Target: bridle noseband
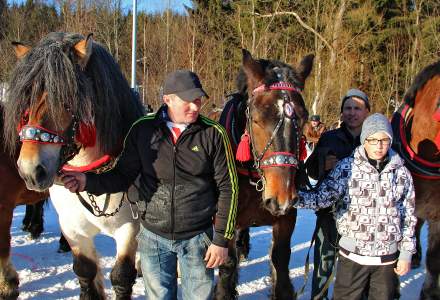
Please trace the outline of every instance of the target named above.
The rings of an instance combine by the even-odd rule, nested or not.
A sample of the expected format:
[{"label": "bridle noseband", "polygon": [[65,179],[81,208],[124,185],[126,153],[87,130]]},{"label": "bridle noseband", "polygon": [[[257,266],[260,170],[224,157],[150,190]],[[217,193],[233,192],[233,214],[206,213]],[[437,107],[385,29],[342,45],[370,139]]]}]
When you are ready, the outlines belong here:
[{"label": "bridle noseband", "polygon": [[[250,98],[250,102],[257,93],[272,90],[277,90],[281,91],[283,100],[283,114],[278,121],[276,126],[271,136],[267,142],[263,150],[258,154],[255,148],[252,130],[252,117],[250,111],[250,107],[249,103],[246,110],[247,122],[247,130],[250,136],[251,146],[255,159],[254,166],[261,175],[262,175],[261,169],[272,167],[292,167],[298,169],[299,167],[299,161],[300,137],[297,137],[295,153],[285,152],[273,152],[267,153],[284,121],[288,119],[292,122],[297,135],[299,134],[298,129],[298,123],[297,116],[295,112],[295,106],[287,91],[291,91],[299,93],[302,92],[289,82],[279,81],[269,86],[261,85],[254,89]],[[278,72],[278,77],[281,77]]]},{"label": "bridle noseband", "polygon": [[64,135],[58,132],[52,131],[41,126],[37,125],[25,125],[19,129],[19,136],[21,143],[26,142],[42,144],[48,144],[61,145],[60,161],[59,168],[61,169],[64,164],[71,159],[77,154],[79,153],[80,147],[75,142],[75,137],[78,126],[78,121],[76,116],[72,115],[72,121],[69,126],[64,133]]}]

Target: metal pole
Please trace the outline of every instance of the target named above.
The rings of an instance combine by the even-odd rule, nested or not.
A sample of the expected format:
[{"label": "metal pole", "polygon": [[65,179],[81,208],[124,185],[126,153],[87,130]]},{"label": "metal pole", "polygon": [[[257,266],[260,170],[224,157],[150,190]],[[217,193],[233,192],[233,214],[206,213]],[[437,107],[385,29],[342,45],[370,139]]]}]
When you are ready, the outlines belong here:
[{"label": "metal pole", "polygon": [[131,81],[131,88],[135,89],[136,87],[136,43],[137,23],[137,0],[133,0],[133,15],[132,42],[132,60]]}]

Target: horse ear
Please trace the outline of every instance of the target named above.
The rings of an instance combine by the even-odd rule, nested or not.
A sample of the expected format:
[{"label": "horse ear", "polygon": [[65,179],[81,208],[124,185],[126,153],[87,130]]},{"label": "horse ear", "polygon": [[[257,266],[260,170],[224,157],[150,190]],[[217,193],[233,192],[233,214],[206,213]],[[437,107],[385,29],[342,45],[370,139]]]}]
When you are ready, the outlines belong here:
[{"label": "horse ear", "polygon": [[31,49],[31,47],[25,45],[19,42],[13,42],[11,43],[14,48],[16,56],[19,59],[23,58]]},{"label": "horse ear", "polygon": [[260,84],[261,84],[261,82],[264,77],[264,71],[260,64],[255,60],[252,57],[252,56],[248,50],[244,49],[242,49],[243,59],[243,63],[242,61],[244,71],[248,80],[248,85],[254,87]]},{"label": "horse ear", "polygon": [[312,68],[314,59],[314,55],[313,54],[309,54],[302,59],[299,66],[298,71],[303,80],[305,81],[306,78],[310,75]]},{"label": "horse ear", "polygon": [[86,67],[92,53],[92,48],[93,40],[92,38],[93,34],[91,33],[89,34],[88,34],[87,38],[80,41],[74,45],[74,51],[78,58],[78,62],[81,68],[83,69]]}]

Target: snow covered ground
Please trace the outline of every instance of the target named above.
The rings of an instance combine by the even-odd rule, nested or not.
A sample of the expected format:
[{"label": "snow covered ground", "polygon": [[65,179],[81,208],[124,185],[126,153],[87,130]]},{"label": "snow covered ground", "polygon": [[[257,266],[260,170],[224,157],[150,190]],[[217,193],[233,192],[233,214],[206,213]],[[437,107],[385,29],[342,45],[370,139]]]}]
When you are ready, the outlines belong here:
[{"label": "snow covered ground", "polygon": [[[45,210],[45,231],[39,240],[35,241],[28,239],[27,234],[20,230],[21,222],[24,215],[24,206],[15,209],[11,231],[12,235],[12,260],[17,269],[20,279],[20,299],[33,299],[37,300],[58,299],[77,299],[79,294],[79,285],[71,266],[71,253],[63,254],[57,254],[59,233],[60,231],[55,210],[50,204]],[[271,227],[260,227],[251,229],[251,251],[248,261],[241,264],[239,287],[240,299],[252,300],[259,299],[268,299],[270,292],[270,285],[268,253],[271,237]],[[290,265],[290,276],[297,291],[303,284],[304,264],[312,233],[314,228],[315,216],[312,211],[299,211],[297,224],[292,240],[292,253]],[[96,241],[97,247],[100,254],[107,294],[111,297],[111,286],[109,277],[115,254],[115,244],[111,238],[104,236],[97,236]],[[424,279],[424,269],[422,267],[412,271],[402,278],[401,285],[402,300],[418,299],[418,295]],[[144,299],[143,285],[142,280],[138,278],[134,288],[133,299]],[[311,278],[309,278],[304,294],[299,299],[310,299]],[[426,250],[427,231],[425,226],[422,233],[422,239],[424,250]],[[313,265],[310,266],[312,272]]]}]

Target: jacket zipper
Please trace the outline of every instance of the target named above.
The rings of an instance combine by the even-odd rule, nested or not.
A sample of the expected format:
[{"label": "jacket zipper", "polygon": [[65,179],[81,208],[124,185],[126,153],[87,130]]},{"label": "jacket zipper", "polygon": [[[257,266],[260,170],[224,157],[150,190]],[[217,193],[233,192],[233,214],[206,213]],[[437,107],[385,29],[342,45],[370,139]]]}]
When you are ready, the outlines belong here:
[{"label": "jacket zipper", "polygon": [[377,255],[376,254],[377,248],[377,231],[378,223],[377,225],[378,213],[378,200],[380,200],[380,195],[381,177],[381,173],[377,171],[374,167],[374,169],[377,173],[378,172],[377,192],[377,198],[373,199],[375,207],[375,226],[374,239],[373,256]]},{"label": "jacket zipper", "polygon": [[173,183],[171,195],[171,229],[172,239],[173,241],[175,239],[174,224],[175,219],[174,221],[175,215],[174,217],[175,212],[174,201],[175,188],[176,184],[176,153],[177,149],[176,146],[177,142],[176,140],[176,144],[173,145]]}]

